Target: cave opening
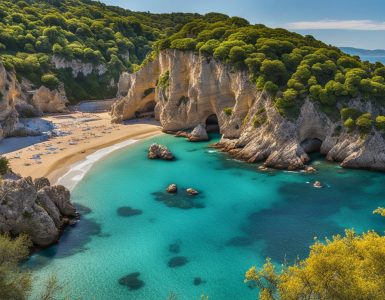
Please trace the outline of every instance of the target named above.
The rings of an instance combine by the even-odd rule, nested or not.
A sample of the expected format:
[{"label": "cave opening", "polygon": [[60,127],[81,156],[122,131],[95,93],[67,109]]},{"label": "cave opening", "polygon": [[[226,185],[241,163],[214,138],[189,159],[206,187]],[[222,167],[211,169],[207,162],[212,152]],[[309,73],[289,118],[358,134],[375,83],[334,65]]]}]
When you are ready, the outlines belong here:
[{"label": "cave opening", "polygon": [[208,133],[219,133],[220,131],[220,129],[218,119],[216,114],[211,114],[213,115],[208,116],[206,120],[206,129]]},{"label": "cave opening", "polygon": [[306,138],[300,144],[304,151],[308,154],[316,153],[320,153],[321,148],[323,141],[317,138]]},{"label": "cave opening", "polygon": [[148,102],[142,107],[137,111],[135,113],[135,117],[138,118],[154,118],[155,116],[155,109],[156,103],[153,99],[152,101]]}]

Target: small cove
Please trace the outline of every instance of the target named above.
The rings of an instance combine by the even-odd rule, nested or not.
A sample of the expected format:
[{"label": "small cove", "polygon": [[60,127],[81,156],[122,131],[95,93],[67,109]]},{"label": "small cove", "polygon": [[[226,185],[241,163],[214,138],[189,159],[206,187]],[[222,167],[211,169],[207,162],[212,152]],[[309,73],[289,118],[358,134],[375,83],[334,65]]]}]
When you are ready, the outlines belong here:
[{"label": "small cove", "polygon": [[[189,143],[182,139],[164,135],[140,142],[115,152],[92,167],[73,191],[72,198],[82,214],[81,222],[66,231],[58,244],[33,255],[26,265],[32,268],[38,280],[43,280],[53,273],[64,283],[63,297],[87,299],[166,299],[170,293],[175,293],[179,299],[198,299],[203,293],[213,299],[256,299],[257,292],[248,288],[243,282],[245,271],[252,265],[261,264],[266,256],[270,256],[277,265],[285,260],[292,262],[297,256],[304,257],[308,254],[308,247],[316,236],[320,238],[343,232],[344,228],[354,228],[361,232],[372,228],[383,232],[385,223],[380,217],[372,215],[372,211],[379,206],[384,205],[383,194],[385,175],[374,172],[341,169],[338,165],[326,162],[319,156],[313,155],[312,163],[319,171],[314,174],[271,170],[267,172],[258,171],[256,165],[239,162],[208,147],[209,143]],[[201,192],[199,198],[193,200],[202,204],[201,208],[181,209],[167,206],[158,199],[170,183],[175,183],[181,188],[193,187]],[[167,145],[178,158],[174,162],[151,161],[146,158],[146,149],[153,141]],[[119,283],[120,278],[134,278],[139,289],[131,289]],[[327,186],[322,189],[313,189],[312,184],[317,179]],[[127,215],[118,215],[119,208],[131,208]]]}]

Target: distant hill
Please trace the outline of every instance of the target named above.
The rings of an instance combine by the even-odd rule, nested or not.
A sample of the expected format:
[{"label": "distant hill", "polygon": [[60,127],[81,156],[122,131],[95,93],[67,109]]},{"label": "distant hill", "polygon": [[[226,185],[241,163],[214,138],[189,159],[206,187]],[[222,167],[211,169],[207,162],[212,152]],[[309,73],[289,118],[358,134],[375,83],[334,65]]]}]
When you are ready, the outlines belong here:
[{"label": "distant hill", "polygon": [[372,50],[364,49],[349,47],[340,47],[341,50],[346,53],[353,55],[374,56],[384,56],[385,58],[385,50],[381,49]]},{"label": "distant hill", "polygon": [[379,63],[385,64],[385,50],[381,49],[372,50],[364,49],[349,47],[340,47],[340,50],[348,54],[353,55],[359,56],[363,61],[368,61],[372,63],[381,62]]}]

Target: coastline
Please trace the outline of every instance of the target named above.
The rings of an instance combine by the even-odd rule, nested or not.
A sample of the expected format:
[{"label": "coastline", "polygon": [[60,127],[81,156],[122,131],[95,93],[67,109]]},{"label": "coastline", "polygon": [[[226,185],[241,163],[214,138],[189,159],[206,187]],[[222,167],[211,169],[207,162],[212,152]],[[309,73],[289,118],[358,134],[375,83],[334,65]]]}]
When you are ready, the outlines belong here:
[{"label": "coastline", "polygon": [[[9,159],[12,170],[24,177],[30,176],[34,178],[42,177],[46,177],[53,183],[57,183],[60,177],[66,174],[71,169],[83,163],[91,158],[96,162],[99,158],[91,156],[98,152],[97,156],[104,157],[101,153],[111,153],[137,141],[161,134],[161,128],[157,122],[151,121],[138,122],[138,121],[129,122],[125,124],[110,124],[110,117],[108,113],[86,113],[77,112],[68,114],[49,116],[45,116],[44,119],[53,123],[58,133],[64,133],[45,141],[30,145],[19,150],[3,154]],[[22,142],[24,138],[20,138],[21,143]]]}]

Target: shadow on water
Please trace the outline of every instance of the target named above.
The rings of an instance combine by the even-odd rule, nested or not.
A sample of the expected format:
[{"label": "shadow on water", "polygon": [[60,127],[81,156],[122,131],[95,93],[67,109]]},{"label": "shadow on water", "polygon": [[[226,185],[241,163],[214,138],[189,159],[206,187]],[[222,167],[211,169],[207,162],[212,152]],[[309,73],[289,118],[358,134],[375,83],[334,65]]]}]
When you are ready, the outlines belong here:
[{"label": "shadow on water", "polygon": [[24,266],[34,270],[39,269],[46,266],[53,261],[53,258],[58,259],[74,255],[88,250],[87,245],[93,236],[108,237],[108,235],[102,233],[101,224],[86,216],[91,213],[91,209],[85,206],[78,204],[74,204],[81,217],[79,221],[73,225],[68,227],[64,230],[58,243],[46,249],[39,250],[31,256]]}]

